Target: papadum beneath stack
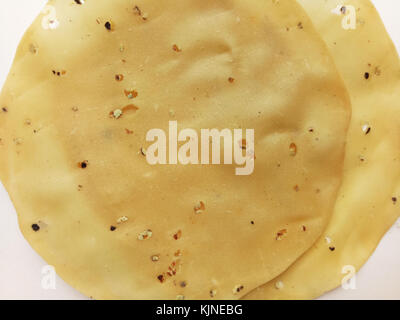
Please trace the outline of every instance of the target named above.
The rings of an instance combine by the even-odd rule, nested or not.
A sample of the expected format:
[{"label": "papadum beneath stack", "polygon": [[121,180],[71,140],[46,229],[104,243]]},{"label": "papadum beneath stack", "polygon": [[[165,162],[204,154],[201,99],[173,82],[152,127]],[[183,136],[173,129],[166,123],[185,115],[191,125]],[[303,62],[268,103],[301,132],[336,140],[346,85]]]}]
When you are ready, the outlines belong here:
[{"label": "papadum beneath stack", "polygon": [[[247,295],[245,299],[313,299],[345,283],[358,271],[371,255],[384,235],[399,217],[400,182],[400,66],[398,54],[376,10],[370,1],[362,0],[349,0],[344,7],[341,1],[333,0],[322,1],[299,0],[324,38],[348,87],[352,102],[352,119],[347,142],[343,184],[340,190],[332,219],[318,242],[284,273],[272,281]],[[350,28],[354,19],[356,30]]]}]

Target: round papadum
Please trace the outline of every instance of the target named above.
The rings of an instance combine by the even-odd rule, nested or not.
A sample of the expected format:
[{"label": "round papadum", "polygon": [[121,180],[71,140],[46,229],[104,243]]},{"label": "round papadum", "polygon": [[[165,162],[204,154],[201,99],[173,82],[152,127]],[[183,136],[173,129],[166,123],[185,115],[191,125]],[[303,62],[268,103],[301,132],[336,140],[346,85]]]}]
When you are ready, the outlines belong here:
[{"label": "round papadum", "polygon": [[[379,16],[371,2],[364,0],[349,0],[344,7],[341,1],[333,0],[323,1],[299,0],[324,38],[346,83],[352,99],[352,119],[347,143],[343,184],[340,190],[333,216],[326,231],[316,244],[287,271],[274,280],[248,294],[245,299],[308,299],[315,298],[336,287],[353,274],[353,270],[359,270],[373,252],[383,236],[399,216],[400,176],[400,65],[397,52],[382,23]],[[351,24],[350,15],[355,13],[356,29],[347,29]]]},{"label": "round papadum", "polygon": [[[87,295],[99,299],[176,299],[237,298],[280,274],[313,244],[322,233],[329,219],[341,180],[346,132],[350,117],[350,99],[323,41],[319,38],[306,15],[294,1],[184,0],[152,1],[100,0],[72,1],[52,1],[25,35],[0,100],[3,111],[0,115],[1,161],[0,175],[17,209],[21,230],[33,247],[67,282]],[[255,129],[255,148],[248,155],[255,164],[254,173],[246,176],[235,176],[235,165],[149,165],[145,152],[152,143],[145,141],[148,130],[159,128],[167,132],[171,120],[177,121],[179,129]],[[246,150],[248,141],[232,141]]]}]

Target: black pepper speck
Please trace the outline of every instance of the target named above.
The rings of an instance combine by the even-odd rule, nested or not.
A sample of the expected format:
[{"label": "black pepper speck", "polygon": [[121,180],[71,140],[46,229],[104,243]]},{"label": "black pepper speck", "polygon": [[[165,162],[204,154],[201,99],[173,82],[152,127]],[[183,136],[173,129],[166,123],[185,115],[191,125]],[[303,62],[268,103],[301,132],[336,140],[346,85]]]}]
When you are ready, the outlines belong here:
[{"label": "black pepper speck", "polygon": [[111,31],[111,27],[112,27],[110,22],[108,20],[105,24],[105,28],[110,31]]},{"label": "black pepper speck", "polygon": [[79,164],[80,168],[85,169],[86,169],[88,165],[88,161],[84,161]]}]

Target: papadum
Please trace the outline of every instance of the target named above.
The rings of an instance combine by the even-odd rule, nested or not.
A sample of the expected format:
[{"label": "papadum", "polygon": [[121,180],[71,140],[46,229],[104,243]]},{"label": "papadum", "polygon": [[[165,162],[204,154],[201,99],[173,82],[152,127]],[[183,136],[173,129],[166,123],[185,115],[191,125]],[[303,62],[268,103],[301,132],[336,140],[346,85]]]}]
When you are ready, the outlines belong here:
[{"label": "papadum", "polygon": [[[1,178],[16,207],[22,232],[35,250],[71,285],[94,299],[237,299],[283,272],[319,238],[329,220],[341,181],[345,142],[351,110],[348,93],[328,51],[303,10],[295,1],[183,0],[150,1],[100,0],[72,1],[51,1],[26,34],[19,47],[15,61],[0,98]],[[248,150],[246,138],[232,142],[240,145],[245,158],[254,163],[254,173],[239,176],[235,174],[236,164],[207,165],[181,164],[150,165],[147,156],[153,145],[145,138],[153,128],[168,134],[171,122],[180,130],[187,129],[198,134],[201,129],[255,130],[254,148]],[[221,155],[230,148],[221,142]],[[185,143],[193,142],[194,136],[188,135]],[[189,148],[192,157],[197,149]]]}]

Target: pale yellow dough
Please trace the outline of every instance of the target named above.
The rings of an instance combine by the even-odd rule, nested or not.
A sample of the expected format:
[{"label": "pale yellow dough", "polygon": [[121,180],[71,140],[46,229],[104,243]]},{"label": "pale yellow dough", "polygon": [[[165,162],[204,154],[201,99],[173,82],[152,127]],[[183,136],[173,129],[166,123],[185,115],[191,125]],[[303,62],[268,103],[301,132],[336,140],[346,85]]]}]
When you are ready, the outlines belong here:
[{"label": "pale yellow dough", "polygon": [[[352,269],[359,270],[373,252],[383,236],[399,216],[400,209],[400,67],[398,55],[374,7],[369,0],[326,1],[298,0],[304,7],[327,44],[344,79],[351,95],[352,105],[352,119],[347,143],[343,186],[341,188],[332,219],[323,235],[313,247],[284,273],[277,278],[247,295],[245,299],[311,299],[339,286]],[[349,7],[339,15],[332,14],[332,10],[343,5],[355,7],[356,16],[356,30],[347,30],[342,27],[342,19],[351,12]],[[276,282],[282,283],[283,287],[277,289]]]},{"label": "pale yellow dough", "polygon": [[[0,106],[6,111],[0,112],[0,176],[16,207],[22,232],[35,250],[72,286],[94,299],[236,299],[283,272],[314,243],[324,230],[332,212],[342,174],[345,139],[351,111],[348,94],[325,45],[298,4],[293,1],[223,0],[137,0],[87,0],[82,4],[70,1],[52,1],[27,32],[19,48],[9,77],[0,97]],[[147,131],[154,128],[167,129],[169,120],[177,120],[180,128],[256,129],[255,170],[252,176],[235,177],[235,166],[149,165],[143,154],[148,145],[145,139]],[[200,200],[206,206],[200,215],[195,209]],[[290,150],[291,144],[297,145],[297,154]]]}]

